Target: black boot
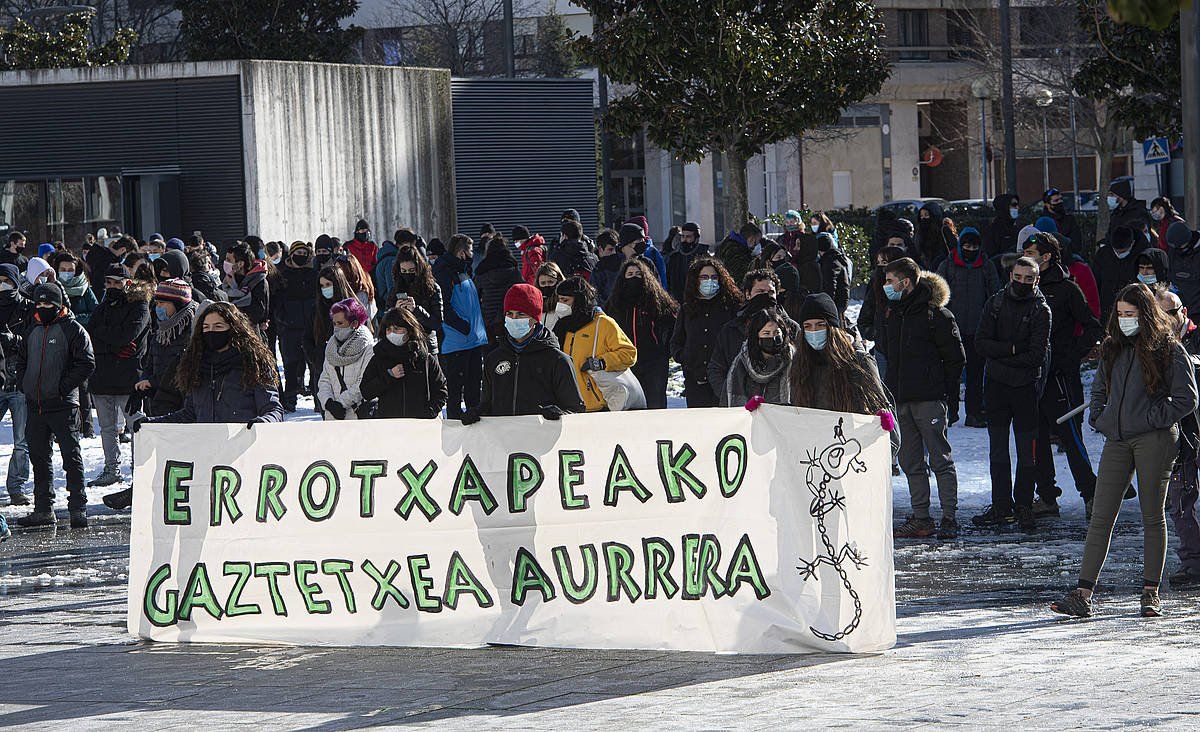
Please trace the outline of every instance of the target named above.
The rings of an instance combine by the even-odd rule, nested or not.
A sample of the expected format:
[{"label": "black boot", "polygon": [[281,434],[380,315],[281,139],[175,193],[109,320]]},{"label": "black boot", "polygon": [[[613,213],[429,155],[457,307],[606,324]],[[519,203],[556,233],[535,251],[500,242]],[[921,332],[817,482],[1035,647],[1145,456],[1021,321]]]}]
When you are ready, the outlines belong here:
[{"label": "black boot", "polygon": [[15,523],[20,527],[25,528],[52,526],[56,525],[56,517],[52,510],[47,509],[45,510],[37,510],[25,516],[18,518]]},{"label": "black boot", "polygon": [[114,510],[125,510],[131,507],[132,501],[132,488],[126,488],[126,489],[105,495],[102,500],[104,505]]}]

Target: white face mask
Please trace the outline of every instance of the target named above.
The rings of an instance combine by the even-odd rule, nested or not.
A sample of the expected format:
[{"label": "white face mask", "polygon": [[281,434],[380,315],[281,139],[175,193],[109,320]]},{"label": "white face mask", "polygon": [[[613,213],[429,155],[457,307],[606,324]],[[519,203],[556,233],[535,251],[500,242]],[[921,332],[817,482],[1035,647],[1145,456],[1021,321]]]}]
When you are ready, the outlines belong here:
[{"label": "white face mask", "polygon": [[1118,324],[1120,329],[1125,336],[1131,337],[1137,334],[1140,330],[1139,317],[1118,317]]},{"label": "white face mask", "polygon": [[819,231],[820,226],[817,224],[812,224],[811,226],[810,224],[811,231],[814,233],[818,233]]},{"label": "white face mask", "polygon": [[13,290],[16,288],[12,284],[7,282],[2,282],[4,283],[0,283],[0,292]]},{"label": "white face mask", "polygon": [[555,305],[555,314],[560,318],[568,317],[572,312],[572,307],[560,302]]},{"label": "white face mask", "polygon": [[402,346],[407,340],[407,334],[399,332],[388,332],[386,335],[387,340],[395,346]]}]

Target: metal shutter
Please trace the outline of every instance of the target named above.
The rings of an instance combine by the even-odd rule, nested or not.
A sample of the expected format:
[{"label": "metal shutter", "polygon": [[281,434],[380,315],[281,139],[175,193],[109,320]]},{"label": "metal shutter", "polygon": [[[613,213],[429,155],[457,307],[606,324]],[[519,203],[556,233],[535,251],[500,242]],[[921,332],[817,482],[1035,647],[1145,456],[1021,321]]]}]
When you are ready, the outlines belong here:
[{"label": "metal shutter", "polygon": [[514,225],[521,224],[550,241],[557,236],[561,213],[568,208],[578,209],[585,232],[593,237],[598,227],[598,210],[593,85],[590,80],[562,79],[453,79],[452,87],[458,230],[476,239],[482,224],[490,221],[507,239]]}]

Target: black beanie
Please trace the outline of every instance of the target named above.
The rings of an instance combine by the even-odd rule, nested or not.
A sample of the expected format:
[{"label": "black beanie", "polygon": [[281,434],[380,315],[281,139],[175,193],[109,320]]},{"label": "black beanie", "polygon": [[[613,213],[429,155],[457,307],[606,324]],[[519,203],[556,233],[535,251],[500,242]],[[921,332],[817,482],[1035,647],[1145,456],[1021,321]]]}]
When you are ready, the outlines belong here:
[{"label": "black beanie", "polygon": [[316,239],[314,245],[314,249],[331,249],[331,237],[327,234],[322,233]]},{"label": "black beanie", "polygon": [[429,241],[426,249],[429,256],[434,256],[439,257],[445,254],[446,250],[444,244],[440,238],[435,237]]},{"label": "black beanie", "polygon": [[584,280],[578,276],[573,276],[559,283],[556,288],[556,294],[571,297],[579,297],[585,295]]},{"label": "black beanie", "polygon": [[365,219],[360,219],[356,222],[354,231],[357,232],[357,231],[370,230],[370,227]]},{"label": "black beanie", "polygon": [[32,291],[31,298],[37,305],[46,304],[52,304],[60,307],[64,304],[62,290],[57,284],[47,283],[40,283]]},{"label": "black beanie", "polygon": [[1127,249],[1131,247],[1134,240],[1134,234],[1132,229],[1121,224],[1114,229],[1111,239],[1110,244],[1114,249],[1121,250]]},{"label": "black beanie", "polygon": [[497,233],[495,227],[490,223],[485,223],[481,225],[480,236]]},{"label": "black beanie", "polygon": [[808,295],[801,304],[798,315],[797,320],[802,326],[806,320],[818,319],[823,320],[833,326],[840,326],[841,321],[834,303],[828,294],[822,292]]},{"label": "black beanie", "polygon": [[645,234],[643,229],[640,224],[630,223],[623,223],[619,231],[619,238],[620,246],[624,246],[644,240]]},{"label": "black beanie", "polygon": [[683,224],[681,228],[682,231],[688,231],[694,233],[699,237],[700,231],[699,225],[693,222],[688,222]]},{"label": "black beanie", "polygon": [[1193,235],[1192,231],[1186,223],[1181,221],[1176,221],[1169,226],[1166,235],[1167,245],[1177,248],[1186,246],[1192,241]]},{"label": "black beanie", "polygon": [[520,225],[513,226],[511,239],[514,241],[519,241],[528,239],[531,235],[529,230],[526,226]]}]

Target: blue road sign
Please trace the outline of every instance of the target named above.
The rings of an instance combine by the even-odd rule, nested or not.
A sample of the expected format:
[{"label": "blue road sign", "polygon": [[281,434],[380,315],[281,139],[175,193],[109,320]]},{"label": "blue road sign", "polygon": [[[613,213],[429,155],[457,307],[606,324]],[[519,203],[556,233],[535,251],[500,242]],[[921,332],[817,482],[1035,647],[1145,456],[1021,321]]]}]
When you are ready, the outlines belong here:
[{"label": "blue road sign", "polygon": [[1169,162],[1171,158],[1169,144],[1167,138],[1163,137],[1154,137],[1143,141],[1143,149],[1144,161],[1146,165],[1160,165]]}]

